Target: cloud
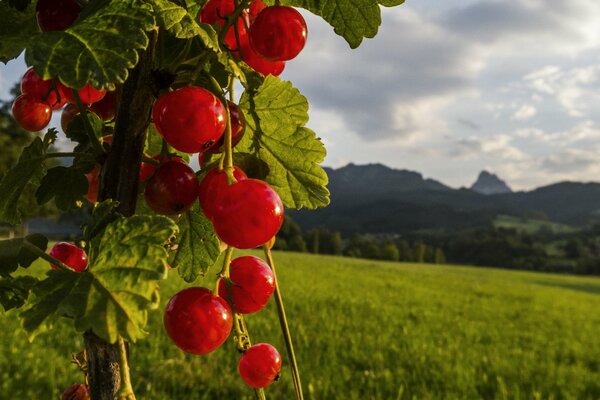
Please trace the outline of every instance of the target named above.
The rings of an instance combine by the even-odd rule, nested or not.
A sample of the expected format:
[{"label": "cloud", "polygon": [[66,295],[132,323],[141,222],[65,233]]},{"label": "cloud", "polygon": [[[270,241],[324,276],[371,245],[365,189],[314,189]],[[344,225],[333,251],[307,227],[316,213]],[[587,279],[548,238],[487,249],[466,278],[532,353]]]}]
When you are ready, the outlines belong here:
[{"label": "cloud", "polygon": [[522,105],[521,107],[516,110],[513,114],[511,118],[513,120],[526,120],[536,115],[537,111],[535,107],[530,105]]}]

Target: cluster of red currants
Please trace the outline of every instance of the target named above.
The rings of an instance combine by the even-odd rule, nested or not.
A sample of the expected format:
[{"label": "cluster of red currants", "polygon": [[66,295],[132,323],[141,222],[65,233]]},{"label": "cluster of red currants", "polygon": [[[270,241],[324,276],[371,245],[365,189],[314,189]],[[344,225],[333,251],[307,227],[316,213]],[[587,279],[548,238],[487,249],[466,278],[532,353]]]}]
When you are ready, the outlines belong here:
[{"label": "cluster of red currants", "polygon": [[304,47],[307,37],[307,27],[304,19],[298,11],[291,7],[279,5],[268,7],[260,0],[253,0],[248,9],[236,14],[235,0],[209,0],[203,8],[199,16],[199,21],[213,25],[218,23],[223,30],[228,18],[237,16],[237,20],[230,26],[225,34],[224,42],[231,52],[255,70],[265,75],[279,76],[285,68],[285,62],[296,57]]},{"label": "cluster of red currants", "polygon": [[[231,262],[229,279],[220,279],[217,296],[208,289],[200,287],[193,287],[182,290],[171,298],[164,313],[164,324],[167,332],[174,343],[184,351],[194,354],[206,354],[215,350],[223,344],[230,334],[233,322],[232,309],[239,314],[249,314],[262,310],[274,291],[275,282],[273,273],[267,264],[256,256],[241,256]],[[279,353],[272,345],[265,343],[258,343],[245,350],[238,364],[238,369],[241,377],[252,388],[262,388],[268,386],[278,378],[281,367],[281,358]]]}]

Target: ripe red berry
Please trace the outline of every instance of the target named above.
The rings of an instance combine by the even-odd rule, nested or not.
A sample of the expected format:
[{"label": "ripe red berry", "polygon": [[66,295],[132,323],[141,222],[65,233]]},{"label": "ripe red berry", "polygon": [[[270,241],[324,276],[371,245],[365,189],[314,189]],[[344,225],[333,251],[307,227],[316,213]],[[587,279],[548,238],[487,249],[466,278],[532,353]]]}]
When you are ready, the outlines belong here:
[{"label": "ripe red berry", "polygon": [[36,7],[36,14],[38,25],[41,31],[45,32],[50,31],[61,31],[70,27],[80,14],[81,8],[79,4],[76,0],[38,0]]},{"label": "ripe red berry", "polygon": [[73,120],[79,113],[79,109],[78,109],[77,105],[72,104],[68,103],[64,109],[62,110],[61,117],[61,127],[64,133],[65,132],[67,131],[69,125]]},{"label": "ripe red berry", "polygon": [[47,103],[30,94],[23,94],[15,99],[12,106],[12,113],[14,118],[23,129],[33,132],[39,131],[45,128],[49,124],[52,114],[52,107]]},{"label": "ripe red berry", "polygon": [[152,178],[147,183],[144,193],[147,204],[158,214],[169,215],[178,214],[186,211],[192,206],[198,195],[198,189],[199,185],[198,180],[194,172],[187,164],[177,161],[167,161],[158,167]]},{"label": "ripe red berry", "polygon": [[[143,182],[152,177],[158,168],[158,166],[148,162],[142,162],[140,167],[139,182]],[[152,157],[155,160],[160,161],[161,165],[166,162],[170,160],[180,162],[185,164],[185,162],[181,157],[174,156],[170,158],[165,156],[163,157],[159,154]]]},{"label": "ripe red berry", "polygon": [[252,346],[242,355],[238,365],[238,369],[241,377],[250,387],[257,388],[263,388],[274,382],[278,377],[281,367],[282,362],[280,354],[272,345],[265,343],[260,343]]},{"label": "ripe red berry", "polygon": [[224,106],[218,98],[209,91],[199,87],[190,86],[175,90],[158,98],[153,108],[153,120],[158,131],[172,147],[180,151],[188,153],[195,153],[203,151],[211,147],[222,135],[226,126],[226,119]]},{"label": "ripe red berry", "polygon": [[254,0],[250,3],[249,8],[249,14],[250,22],[253,23],[257,16],[263,9],[267,7],[261,0]]},{"label": "ripe red berry", "polygon": [[172,297],[166,307],[163,320],[165,328],[172,341],[183,351],[194,354],[206,354],[213,351],[223,344],[229,335],[232,327],[232,315],[230,307],[224,299],[214,295],[209,289],[198,287],[191,287],[181,291]]},{"label": "ripe red berry", "polygon": [[61,399],[64,400],[90,400],[90,396],[89,387],[84,384],[73,384],[63,392]]},{"label": "ripe red berry", "polygon": [[[92,85],[88,83],[83,88],[76,90],[79,96],[82,104],[92,104],[102,100],[106,93],[105,89],[95,89]],[[73,104],[77,104],[73,93],[73,89],[67,87],[63,85],[63,90],[67,99],[67,101]]]},{"label": "ripe red berry", "polygon": [[[202,208],[203,212],[208,219],[212,219],[216,208],[219,203],[218,195],[219,197],[228,186],[227,176],[224,170],[220,171],[215,167],[207,173],[200,183],[199,190],[199,201]],[[247,177],[245,173],[238,167],[234,166],[234,170],[233,174],[237,181],[245,180]]]},{"label": "ripe red berry", "polygon": [[243,61],[256,71],[266,76],[271,75],[278,76],[282,73],[285,68],[285,61],[270,61],[264,58],[257,53],[252,47],[248,41],[242,44],[241,49],[241,57]]},{"label": "ripe red berry", "polygon": [[102,120],[110,120],[115,117],[116,109],[116,99],[115,92],[107,92],[105,96],[100,100],[96,102],[90,106],[91,111],[98,115]]},{"label": "ripe red berry", "polygon": [[233,0],[209,0],[203,7],[199,15],[199,21],[208,24],[213,25],[218,22],[222,28],[224,26],[227,16],[233,13],[235,9],[235,4]]},{"label": "ripe red berry", "polygon": [[[87,256],[84,250],[68,242],[58,242],[50,249],[49,255],[60,261],[67,266],[78,272],[84,271],[87,267]],[[59,268],[53,264],[51,264],[51,268],[58,270]]]},{"label": "ripe red berry", "polygon": [[235,312],[242,314],[247,314],[254,313],[261,310],[266,305],[274,290],[275,282],[273,273],[269,266],[261,259],[255,256],[243,256],[235,259],[231,262],[230,269],[230,277],[232,284],[222,279],[219,284],[219,295],[227,300],[232,304]]},{"label": "ripe red berry", "polygon": [[91,171],[86,174],[86,177],[88,181],[88,191],[85,197],[87,200],[95,204],[97,201],[99,190],[99,176],[101,171],[100,167],[96,166]]},{"label": "ripe red berry", "polygon": [[49,104],[55,110],[63,106],[66,102],[66,98],[63,92],[63,86],[57,83],[54,88],[52,88],[53,80],[44,80],[35,72],[33,68],[29,68],[22,78],[21,81],[21,92],[24,94],[29,94],[36,97],[40,100],[42,100]]},{"label": "ripe red berry", "polygon": [[216,233],[222,241],[233,247],[241,249],[248,249],[260,246],[275,236],[282,224],[284,216],[284,209],[280,198],[276,191],[265,182],[255,179],[246,179],[228,186],[218,195],[218,203],[214,211],[212,220]]},{"label": "ripe red berry", "polygon": [[301,14],[293,8],[288,6],[272,6],[264,9],[259,13],[250,28],[249,36],[251,45],[257,53],[268,60],[277,61],[286,61],[295,58],[304,47],[307,37],[307,29],[305,21]]},{"label": "ripe red berry", "polygon": [[[230,115],[231,125],[232,143],[232,147],[239,143],[243,136],[245,132],[245,118],[243,113],[239,107],[234,103],[228,100],[228,106]],[[214,153],[219,153],[225,151],[224,144],[225,138],[224,134],[215,145],[208,150],[209,152]]]}]

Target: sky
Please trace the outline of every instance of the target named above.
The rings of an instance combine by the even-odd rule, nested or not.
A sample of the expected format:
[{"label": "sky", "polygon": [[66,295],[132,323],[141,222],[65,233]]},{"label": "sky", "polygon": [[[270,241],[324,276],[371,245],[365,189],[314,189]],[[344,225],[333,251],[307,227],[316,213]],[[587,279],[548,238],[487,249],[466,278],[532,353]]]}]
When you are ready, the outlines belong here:
[{"label": "sky", "polygon": [[[344,39],[334,34],[330,25],[305,12],[309,31],[307,46],[297,58],[289,62],[281,78],[292,81],[310,101],[310,126],[324,140],[328,151],[325,166],[340,167],[350,162],[358,164],[382,163],[394,168],[415,170],[455,187],[470,186],[482,169],[496,173],[515,190],[526,190],[563,180],[600,181],[600,0],[451,0],[407,0],[403,6],[382,10],[382,25],[376,38],[364,41],[358,49],[351,50]],[[22,59],[0,66],[0,97],[6,98],[9,87],[20,78],[25,69]]]}]

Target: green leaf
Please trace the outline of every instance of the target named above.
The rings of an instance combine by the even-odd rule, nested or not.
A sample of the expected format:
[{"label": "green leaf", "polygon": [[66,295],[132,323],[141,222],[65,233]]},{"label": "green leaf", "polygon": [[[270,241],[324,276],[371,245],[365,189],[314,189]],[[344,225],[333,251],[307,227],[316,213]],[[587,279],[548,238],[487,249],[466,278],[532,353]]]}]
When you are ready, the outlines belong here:
[{"label": "green leaf", "polygon": [[[327,0],[284,0],[282,4],[304,8],[321,17],[331,25],[334,29],[335,33],[345,38],[351,48],[355,48],[359,46],[364,38],[372,38],[377,34],[378,28],[381,23],[381,13],[379,5],[388,6],[393,6],[402,4],[404,0],[338,0],[333,1]],[[310,31],[307,40],[311,40]]]},{"label": "green leaf", "polygon": [[53,316],[69,316],[73,318],[76,330],[83,332],[90,330],[109,343],[115,343],[119,337],[134,342],[144,336],[148,310],[158,307],[159,295],[159,281],[166,278],[168,253],[164,246],[177,231],[177,227],[171,219],[164,217],[135,216],[128,218],[121,218],[109,224],[101,235],[94,238],[89,253],[90,264],[88,269],[82,273],[55,271],[50,271],[47,278],[34,287],[34,297],[28,303],[27,309],[21,313],[23,326],[31,338],[45,329]]},{"label": "green leaf", "polygon": [[255,155],[269,167],[265,180],[277,190],[285,206],[291,208],[313,208],[325,206],[329,203],[329,192],[326,187],[328,180],[326,173],[318,164],[324,160],[326,152],[322,143],[311,130],[302,127],[308,120],[308,104],[305,97],[288,82],[269,76],[256,92],[247,91],[241,96],[240,107],[246,112],[246,133],[243,139],[236,147],[236,151]]},{"label": "green leaf", "polygon": [[39,282],[35,277],[24,276],[14,278],[12,277],[0,278],[0,303],[3,307],[5,311],[15,308],[19,308],[24,305],[29,296],[32,287]]},{"label": "green leaf", "polygon": [[209,267],[215,263],[220,253],[220,242],[215,233],[211,222],[201,213],[197,204],[194,208],[182,215],[178,223],[180,231],[177,250],[173,258],[172,266],[177,268],[180,276],[187,282],[192,282],[196,280],[199,275],[204,275]]},{"label": "green leaf", "polygon": [[29,146],[25,147],[16,165],[7,171],[0,182],[0,192],[2,195],[0,198],[0,220],[12,224],[16,224],[20,223],[21,214],[18,208],[20,198],[27,184],[34,178],[40,179],[44,171],[43,163],[45,154],[47,147],[39,137],[36,137]]},{"label": "green leaf", "polygon": [[91,221],[83,225],[83,236],[86,241],[89,241],[105,229],[107,225],[123,216],[116,211],[119,202],[111,199],[107,199],[99,203],[96,203],[92,212]]},{"label": "green leaf", "polygon": [[92,112],[86,112],[87,115],[77,114],[69,124],[65,133],[68,138],[85,146],[90,142],[86,129],[86,124],[85,120],[86,116],[89,121],[93,131],[98,138],[102,138],[104,131],[104,125],[102,120],[99,116]]},{"label": "green leaf", "polygon": [[84,172],[77,168],[58,166],[48,170],[36,192],[36,198],[39,204],[44,204],[54,198],[56,206],[61,210],[66,210],[77,207],[77,202],[82,201],[88,190],[88,182]]},{"label": "green leaf", "polygon": [[[5,63],[19,56],[28,45],[34,42],[40,35],[35,16],[35,5],[29,5],[24,11],[20,11],[3,2],[0,2],[0,62]],[[22,6],[26,3],[20,2]]]},{"label": "green leaf", "polygon": [[25,241],[37,247],[42,251],[46,252],[48,241],[48,239],[42,235],[38,234],[33,234],[26,237],[0,241],[0,276],[8,277],[12,273],[17,270],[18,267],[27,268],[39,257],[36,253],[31,251],[24,245]]},{"label": "green leaf", "polygon": [[27,9],[31,2],[31,0],[8,0],[8,4],[19,11],[23,11]]},{"label": "green leaf", "polygon": [[156,27],[151,7],[138,0],[107,0],[98,10],[81,17],[70,27],[64,31],[47,32],[37,38],[27,50],[25,58],[28,65],[32,65],[45,80],[59,75],[62,82],[73,88],[81,88],[88,82],[97,87],[104,87],[110,90],[115,90],[115,84],[124,82],[128,75],[128,70],[138,63],[138,51],[146,48],[150,42],[146,32]]},{"label": "green leaf", "polygon": [[216,52],[220,52],[217,33],[210,25],[198,23],[195,16],[197,14],[191,14],[184,8],[177,5],[171,1],[167,0],[150,0],[156,17],[157,24],[176,37],[182,39],[188,39],[196,36],[200,38],[206,47],[211,49]]}]

